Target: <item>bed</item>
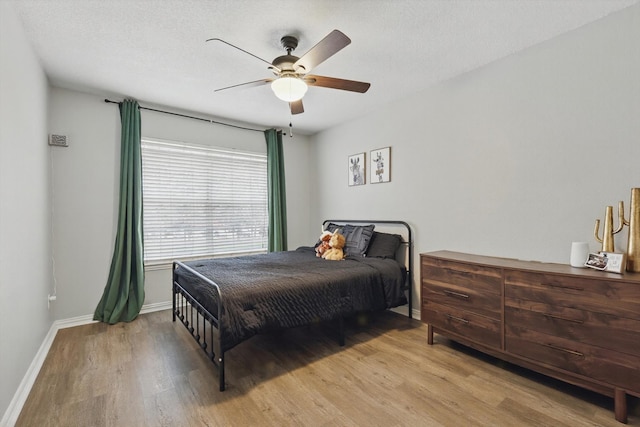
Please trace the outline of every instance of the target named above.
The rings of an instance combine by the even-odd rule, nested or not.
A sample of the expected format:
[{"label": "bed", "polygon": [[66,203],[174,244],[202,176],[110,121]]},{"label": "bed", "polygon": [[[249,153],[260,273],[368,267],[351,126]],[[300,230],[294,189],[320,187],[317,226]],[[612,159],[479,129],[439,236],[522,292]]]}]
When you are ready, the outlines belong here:
[{"label": "bed", "polygon": [[173,321],[180,320],[202,349],[219,369],[219,391],[225,391],[225,353],[254,335],[321,322],[334,322],[337,326],[339,344],[344,346],[344,319],[363,312],[374,312],[407,305],[408,317],[412,317],[413,247],[411,228],[405,221],[326,220],[322,228],[331,231],[339,230],[346,238],[345,261],[330,261],[317,257],[313,246],[296,248],[296,250],[263,254],[182,262],[173,261]]}]

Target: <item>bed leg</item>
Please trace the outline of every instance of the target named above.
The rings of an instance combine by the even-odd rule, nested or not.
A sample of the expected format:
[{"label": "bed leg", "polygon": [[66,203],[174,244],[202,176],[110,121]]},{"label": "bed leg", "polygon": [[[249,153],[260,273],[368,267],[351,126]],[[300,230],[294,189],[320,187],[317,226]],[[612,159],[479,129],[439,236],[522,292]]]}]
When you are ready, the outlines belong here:
[{"label": "bed leg", "polygon": [[225,377],[224,360],[224,356],[220,356],[218,360],[219,372],[219,388],[220,392],[221,392],[225,391]]},{"label": "bed leg", "polygon": [[344,322],[344,318],[341,316],[339,319],[339,344],[341,347],[345,345],[345,335]]},{"label": "bed leg", "polygon": [[172,319],[174,323],[176,320],[176,310],[177,306],[176,301],[177,297],[175,289],[175,285],[173,288],[172,303]]},{"label": "bed leg", "polygon": [[176,310],[177,306],[176,301],[177,297],[176,282],[177,278],[176,277],[176,266],[175,262],[173,263],[172,264],[172,314],[173,322],[177,321],[176,320]]}]

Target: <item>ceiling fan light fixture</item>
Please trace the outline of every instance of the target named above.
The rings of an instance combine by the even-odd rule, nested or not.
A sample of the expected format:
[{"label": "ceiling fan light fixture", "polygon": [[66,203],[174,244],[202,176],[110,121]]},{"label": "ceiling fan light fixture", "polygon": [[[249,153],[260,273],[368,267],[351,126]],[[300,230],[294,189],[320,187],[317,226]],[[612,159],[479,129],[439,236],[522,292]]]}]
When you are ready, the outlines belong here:
[{"label": "ceiling fan light fixture", "polygon": [[276,96],[280,99],[286,102],[293,102],[302,99],[308,88],[307,84],[302,80],[293,76],[287,76],[285,75],[275,80],[271,83],[271,87]]}]

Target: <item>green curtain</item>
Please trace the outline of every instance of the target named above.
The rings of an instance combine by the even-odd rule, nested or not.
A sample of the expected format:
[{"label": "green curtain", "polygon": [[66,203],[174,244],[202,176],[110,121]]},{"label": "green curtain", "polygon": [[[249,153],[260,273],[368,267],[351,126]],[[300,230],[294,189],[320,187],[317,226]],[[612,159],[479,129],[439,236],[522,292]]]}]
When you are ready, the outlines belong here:
[{"label": "green curtain", "polygon": [[287,251],[287,223],[286,206],[285,173],[282,138],[282,132],[274,129],[269,129],[264,132],[267,146],[268,200],[268,212],[269,216],[268,233],[268,252]]},{"label": "green curtain", "polygon": [[126,100],[119,104],[121,121],[120,193],[118,221],[114,251],[108,280],[101,299],[94,314],[94,319],[111,324],[123,321],[131,321],[137,317],[144,301],[144,279],[142,205],[141,152],[141,121],[138,102],[130,100]]}]

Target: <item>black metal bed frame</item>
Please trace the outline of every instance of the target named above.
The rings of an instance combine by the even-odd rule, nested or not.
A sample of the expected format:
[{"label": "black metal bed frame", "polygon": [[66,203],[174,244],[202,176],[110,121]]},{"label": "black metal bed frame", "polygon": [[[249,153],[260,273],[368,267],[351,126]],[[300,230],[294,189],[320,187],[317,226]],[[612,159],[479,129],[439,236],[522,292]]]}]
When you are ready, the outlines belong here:
[{"label": "black metal bed frame", "polygon": [[[172,311],[173,321],[180,320],[212,362],[219,368],[219,389],[222,393],[225,389],[224,353],[222,342],[222,317],[218,318],[211,313],[183,288],[177,281],[176,270],[178,266],[189,271],[212,286],[216,290],[218,298],[217,313],[222,313],[223,297],[219,285],[190,267],[179,261],[173,261],[172,272]],[[406,280],[403,290],[407,292],[408,308],[408,317],[412,319],[413,255],[413,244],[411,228],[409,224],[403,221],[381,220],[324,220],[323,229],[330,222],[348,224],[383,224],[406,227],[406,240],[403,235],[402,246],[406,247],[405,261],[406,271]],[[338,320],[339,346],[345,346],[344,325],[344,320],[341,316]]]}]

